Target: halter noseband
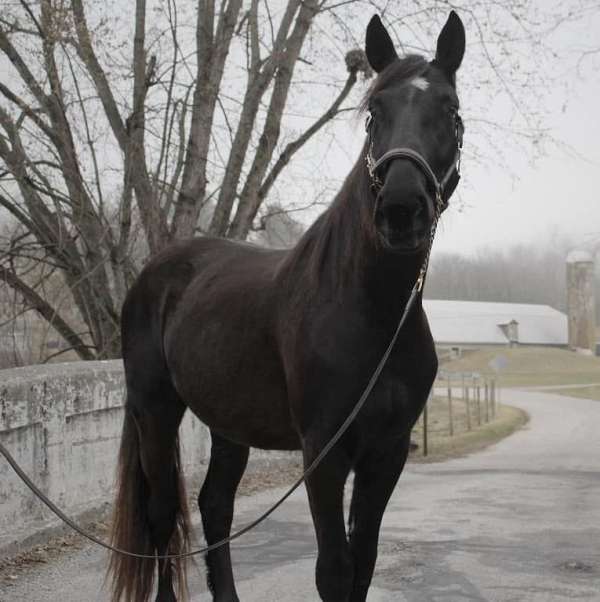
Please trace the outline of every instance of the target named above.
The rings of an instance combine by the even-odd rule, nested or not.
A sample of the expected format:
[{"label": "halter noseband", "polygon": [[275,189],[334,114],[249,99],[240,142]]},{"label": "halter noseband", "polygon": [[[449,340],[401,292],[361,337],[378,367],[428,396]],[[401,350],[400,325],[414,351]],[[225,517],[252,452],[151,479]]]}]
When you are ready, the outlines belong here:
[{"label": "halter noseband", "polygon": [[[464,127],[461,117],[456,113],[455,118],[455,133],[457,150],[453,161],[441,180],[439,180],[427,161],[419,152],[407,147],[396,147],[384,153],[379,159],[375,160],[373,156],[373,144],[371,126],[373,119],[369,112],[365,126],[368,136],[368,145],[366,157],[366,162],[373,189],[377,191],[382,187],[383,183],[377,173],[380,168],[390,161],[397,159],[407,159],[415,163],[425,175],[435,191],[436,207],[436,213],[440,214],[448,205],[448,200],[460,178],[460,166]],[[447,186],[454,173],[457,179],[449,193],[445,194]]]}]

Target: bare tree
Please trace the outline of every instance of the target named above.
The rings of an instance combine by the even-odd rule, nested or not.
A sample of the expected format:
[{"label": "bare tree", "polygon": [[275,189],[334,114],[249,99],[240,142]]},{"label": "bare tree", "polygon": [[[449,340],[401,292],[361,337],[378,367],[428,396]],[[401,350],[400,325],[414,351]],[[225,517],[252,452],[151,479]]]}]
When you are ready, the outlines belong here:
[{"label": "bare tree", "polygon": [[[243,238],[260,226],[265,203],[288,164],[318,133],[357,101],[353,93],[360,74],[371,75],[361,49],[365,10],[382,12],[390,24],[409,36],[408,51],[419,50],[449,8],[446,2],[410,2],[393,14],[386,3],[380,6],[355,0],[286,0],[273,4],[268,0],[199,0],[194,8],[167,0],[138,0],[121,15],[110,14],[103,5],[75,0],[22,0],[4,7],[0,19],[0,182],[0,208],[20,225],[16,239],[4,243],[0,251],[0,278],[49,323],[83,359],[119,356],[119,313],[126,291],[145,255],[157,252],[174,239],[201,234]],[[537,26],[541,16],[513,0],[502,4],[484,1],[464,8],[485,56],[471,85],[478,86],[496,73],[496,83],[525,117],[519,135],[532,137],[540,133],[535,110],[525,105],[503,75],[509,48],[538,44],[545,32]],[[42,280],[31,277],[32,264],[45,263],[65,289],[59,300],[44,297]],[[542,14],[545,28],[579,15],[576,2],[559,14]],[[537,86],[534,72],[520,73],[513,60],[509,69]],[[511,28],[496,32],[497,19],[511,20]],[[480,121],[481,131],[493,132],[498,123]],[[501,42],[503,51],[494,57],[491,45]]]},{"label": "bare tree", "polygon": [[[180,24],[177,5],[171,0],[158,6],[168,26],[151,40],[169,37],[167,56],[149,53],[146,0],[135,3],[132,56],[124,85],[112,77],[98,50],[102,36],[109,33],[107,23],[97,19],[93,30],[81,0],[28,2],[23,0],[19,7],[0,21],[0,49],[11,65],[0,89],[4,102],[0,108],[1,205],[24,227],[24,231],[60,272],[87,330],[81,337],[57,309],[44,300],[20,271],[27,271],[33,256],[19,256],[19,247],[6,248],[0,276],[63,335],[83,358],[118,356],[118,314],[124,295],[137,267],[131,258],[134,217],[139,216],[145,247],[154,254],[173,239],[196,234],[203,206],[212,201],[211,234],[245,238],[271,186],[297,150],[338,114],[361,72],[369,72],[362,53],[349,53],[346,63],[347,78],[321,116],[282,149],[278,147],[282,120],[297,63],[312,23],[323,7],[316,1],[290,0],[278,19],[270,13],[270,6],[254,0],[244,9],[241,0],[201,1],[197,5],[195,61],[184,54],[190,42],[179,38],[187,33]],[[246,60],[245,90],[236,112],[224,110],[223,78],[231,52]],[[219,143],[225,127],[231,136],[226,153],[210,147]],[[106,168],[101,155],[108,152],[117,168]],[[210,174],[218,174],[219,186],[208,189]],[[121,178],[120,190],[107,182],[108,176]],[[218,152],[223,163],[213,165]]]}]

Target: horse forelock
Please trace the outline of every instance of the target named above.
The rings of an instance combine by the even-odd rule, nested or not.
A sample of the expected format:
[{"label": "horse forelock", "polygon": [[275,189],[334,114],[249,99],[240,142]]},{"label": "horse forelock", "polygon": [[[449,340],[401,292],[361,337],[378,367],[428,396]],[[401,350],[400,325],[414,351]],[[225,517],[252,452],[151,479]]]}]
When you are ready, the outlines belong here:
[{"label": "horse forelock", "polygon": [[393,83],[401,84],[404,83],[409,83],[418,77],[422,77],[431,64],[423,57],[419,55],[407,55],[405,58],[399,59],[393,62],[378,75],[367,91],[359,106],[359,112],[362,113],[368,110],[371,98],[381,90]]}]

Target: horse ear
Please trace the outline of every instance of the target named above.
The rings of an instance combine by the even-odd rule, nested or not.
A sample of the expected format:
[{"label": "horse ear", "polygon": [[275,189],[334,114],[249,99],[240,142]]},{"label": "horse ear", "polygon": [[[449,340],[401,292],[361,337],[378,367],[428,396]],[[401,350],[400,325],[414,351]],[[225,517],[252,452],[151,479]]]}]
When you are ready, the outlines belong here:
[{"label": "horse ear", "polygon": [[379,73],[393,61],[398,58],[394,45],[385,27],[381,21],[378,15],[374,15],[368,25],[366,33],[366,42],[365,51],[369,63],[375,72]]},{"label": "horse ear", "polygon": [[436,61],[441,68],[453,79],[456,72],[460,66],[465,52],[465,30],[462,21],[455,11],[451,11],[447,21],[442,30],[437,40]]}]

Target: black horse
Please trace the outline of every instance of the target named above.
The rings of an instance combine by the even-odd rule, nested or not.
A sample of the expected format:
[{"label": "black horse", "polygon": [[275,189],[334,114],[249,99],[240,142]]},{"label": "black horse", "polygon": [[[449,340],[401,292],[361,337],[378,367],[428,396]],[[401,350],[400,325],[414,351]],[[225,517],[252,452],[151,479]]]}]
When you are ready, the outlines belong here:
[{"label": "black horse", "polygon": [[[373,175],[365,159],[381,157],[393,147],[408,147],[423,156],[437,178],[452,175],[443,195],[446,202],[456,184],[458,104],[454,79],[465,49],[464,27],[453,11],[438,38],[436,57],[431,63],[416,55],[400,59],[387,32],[377,16],[370,21],[366,37],[366,56],[378,75],[364,102],[372,117],[367,144],[336,198],[291,251],[269,250],[230,240],[202,238],[178,242],[151,260],[130,291],[122,312],[122,336],[128,398],[120,454],[120,478],[112,542],[118,547],[144,554],[178,553],[187,548],[188,524],[178,456],[177,430],[187,407],[210,428],[212,444],[209,468],[198,499],[206,540],[210,545],[230,534],[236,489],[246,466],[250,447],[302,451],[306,466],[312,462],[353,408],[390,338],[427,254],[430,233],[435,217],[435,191],[423,166],[407,157],[389,159]],[[327,602],[364,602],[375,566],[381,517],[407,458],[410,432],[426,401],[438,367],[434,345],[419,297],[405,324],[393,352],[371,396],[353,424],[306,482],[318,545],[316,583],[321,599]],[[159,602],[175,601],[174,587],[185,589],[184,562],[133,558],[115,554],[111,561],[114,600],[145,602],[150,596],[157,567]],[[237,601],[228,545],[207,554],[208,580],[213,599],[220,602]],[[343,489],[350,471],[355,472],[348,531],[344,528]]]}]

